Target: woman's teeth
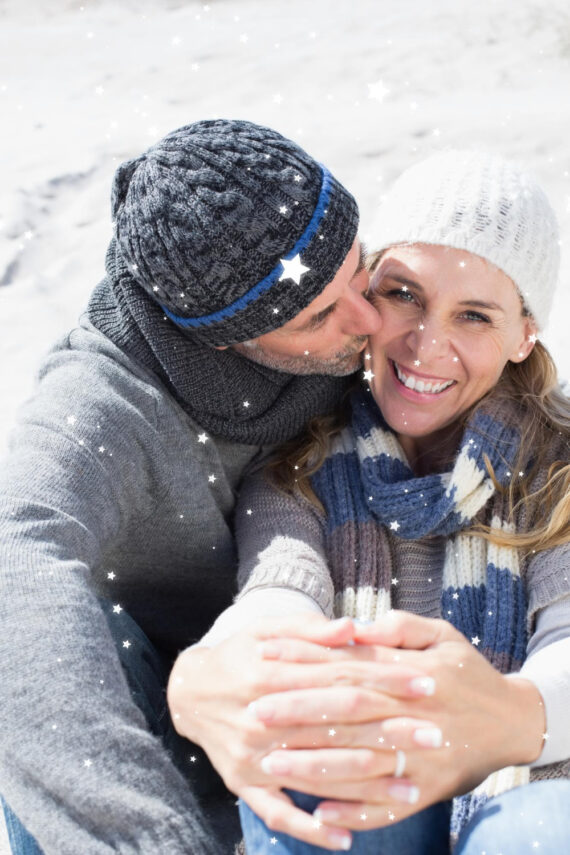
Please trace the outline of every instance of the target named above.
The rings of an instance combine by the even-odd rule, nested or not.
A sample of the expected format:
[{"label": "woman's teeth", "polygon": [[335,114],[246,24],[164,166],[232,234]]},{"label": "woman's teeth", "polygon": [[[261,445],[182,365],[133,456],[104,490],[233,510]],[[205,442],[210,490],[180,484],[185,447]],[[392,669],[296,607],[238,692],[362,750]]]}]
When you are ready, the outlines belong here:
[{"label": "woman's teeth", "polygon": [[437,394],[452,385],[455,381],[451,380],[447,381],[434,381],[434,382],[417,379],[404,373],[395,362],[393,364],[398,378],[403,385],[412,390],[425,394]]}]

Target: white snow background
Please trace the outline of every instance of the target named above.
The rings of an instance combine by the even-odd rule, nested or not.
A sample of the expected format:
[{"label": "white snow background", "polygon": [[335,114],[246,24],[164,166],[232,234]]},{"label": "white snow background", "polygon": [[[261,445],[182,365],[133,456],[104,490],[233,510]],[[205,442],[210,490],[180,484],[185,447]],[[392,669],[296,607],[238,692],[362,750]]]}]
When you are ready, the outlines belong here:
[{"label": "white snow background", "polygon": [[55,338],[72,326],[104,269],[104,254],[111,232],[109,196],[113,172],[120,162],[137,154],[174,128],[201,118],[240,117],[271,126],[296,140],[351,188],[362,208],[362,235],[373,250],[375,237],[366,232],[374,207],[390,183],[404,168],[433,150],[445,146],[483,146],[520,160],[539,177],[557,212],[561,229],[562,273],[551,321],[543,337],[556,359],[562,377],[570,378],[570,352],[567,329],[570,305],[570,7],[567,0],[216,0],[209,3],[169,0],[83,0],[0,0],[0,190],[0,452],[19,403],[31,392],[39,360]]}]

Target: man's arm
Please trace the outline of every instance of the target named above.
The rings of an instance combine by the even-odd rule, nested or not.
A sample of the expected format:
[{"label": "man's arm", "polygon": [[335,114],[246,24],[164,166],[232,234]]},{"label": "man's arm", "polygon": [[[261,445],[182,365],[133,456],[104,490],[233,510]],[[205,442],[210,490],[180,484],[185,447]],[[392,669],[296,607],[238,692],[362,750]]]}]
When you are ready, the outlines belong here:
[{"label": "man's arm", "polygon": [[[117,394],[109,365],[99,381],[91,368],[59,353],[52,361],[58,364],[45,374],[35,398],[27,405],[13,433],[9,454],[0,471],[0,550],[2,641],[0,681],[4,688],[0,734],[1,789],[10,806],[46,853],[168,853],[210,852],[210,841],[189,788],[158,740],[149,731],[141,712],[132,700],[106,621],[89,581],[92,569],[101,561],[103,546],[113,540],[137,501],[137,485],[131,481],[133,472],[145,473],[142,448],[132,423],[133,412]],[[98,426],[104,417],[107,436],[113,435],[113,456],[103,453]]]}]

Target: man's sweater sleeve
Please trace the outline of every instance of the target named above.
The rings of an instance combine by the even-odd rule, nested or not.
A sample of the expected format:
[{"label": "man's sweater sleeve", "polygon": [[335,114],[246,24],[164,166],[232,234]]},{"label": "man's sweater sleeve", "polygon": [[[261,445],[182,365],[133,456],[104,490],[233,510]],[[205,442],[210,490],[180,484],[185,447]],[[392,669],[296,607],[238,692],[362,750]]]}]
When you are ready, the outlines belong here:
[{"label": "man's sweater sleeve", "polygon": [[[35,397],[25,406],[12,436],[9,453],[0,470],[0,558],[1,668],[0,792],[47,855],[99,855],[167,852],[171,855],[213,851],[193,796],[156,736],[152,736],[131,697],[103,611],[90,585],[90,571],[101,561],[102,545],[113,540],[136,498],[146,459],[132,423],[145,419],[113,386],[113,367],[97,379],[90,367],[62,352],[52,357]],[[99,431],[104,420],[106,436],[113,436],[113,449],[102,446]]]}]

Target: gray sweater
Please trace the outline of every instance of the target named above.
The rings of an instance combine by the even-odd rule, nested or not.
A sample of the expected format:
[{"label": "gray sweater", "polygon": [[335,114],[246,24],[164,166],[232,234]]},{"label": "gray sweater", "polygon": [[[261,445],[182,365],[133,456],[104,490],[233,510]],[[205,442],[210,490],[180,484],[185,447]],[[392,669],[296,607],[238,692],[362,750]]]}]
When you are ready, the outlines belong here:
[{"label": "gray sweater", "polygon": [[3,687],[0,735],[0,791],[47,855],[96,855],[114,852],[183,855],[212,852],[189,787],[133,703],[98,596],[123,606],[169,659],[202,635],[234,594],[236,557],[230,527],[237,483],[247,465],[266,450],[206,437],[154,378],[85,321],[54,348],[42,366],[37,393],[22,409],[0,472],[1,683]]}]

